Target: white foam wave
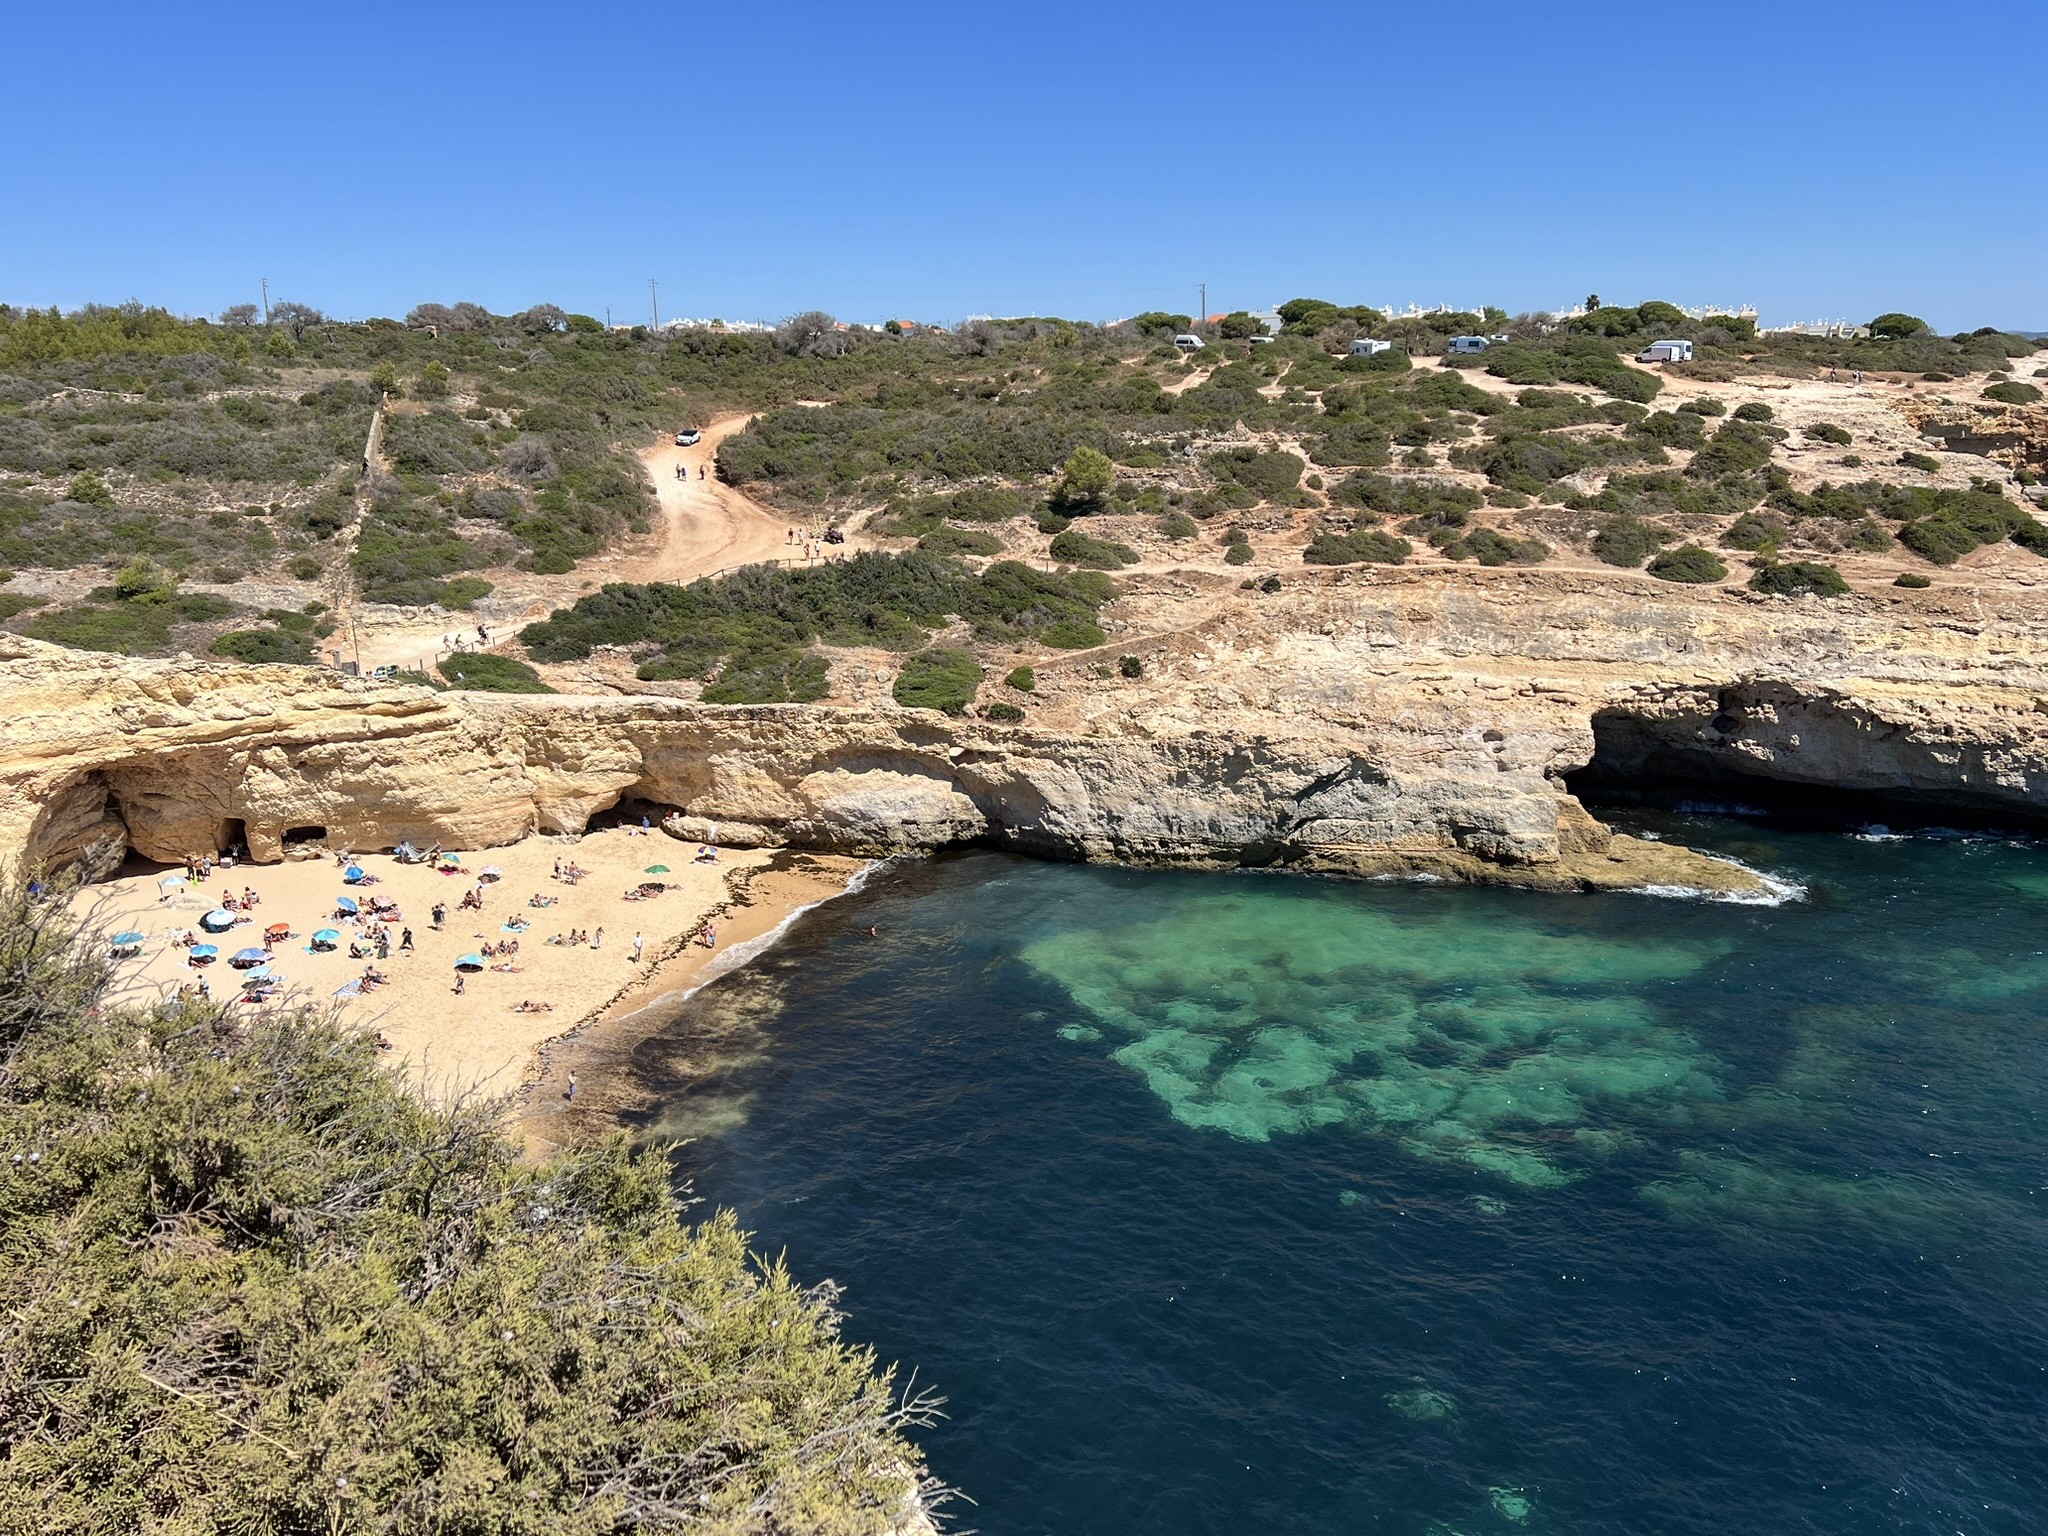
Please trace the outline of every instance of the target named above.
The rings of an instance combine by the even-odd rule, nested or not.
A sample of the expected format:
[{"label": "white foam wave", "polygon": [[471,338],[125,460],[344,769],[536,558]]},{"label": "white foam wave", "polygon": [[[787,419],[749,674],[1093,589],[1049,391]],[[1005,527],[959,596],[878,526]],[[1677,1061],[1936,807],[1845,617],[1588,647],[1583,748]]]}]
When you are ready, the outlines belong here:
[{"label": "white foam wave", "polygon": [[1734,905],[1775,907],[1802,900],[1808,895],[1808,887],[1797,882],[1781,879],[1725,856],[1715,856],[1715,861],[1742,870],[1762,883],[1764,889],[1735,891],[1710,889],[1674,884],[1655,884],[1632,888],[1638,894],[1669,899],[1699,900]]}]

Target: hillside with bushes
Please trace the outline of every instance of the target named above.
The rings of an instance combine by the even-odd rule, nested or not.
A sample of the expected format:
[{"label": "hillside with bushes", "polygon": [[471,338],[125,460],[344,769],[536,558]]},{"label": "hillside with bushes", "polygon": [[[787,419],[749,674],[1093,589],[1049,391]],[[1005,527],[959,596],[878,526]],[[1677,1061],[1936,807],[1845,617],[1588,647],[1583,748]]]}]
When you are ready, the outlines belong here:
[{"label": "hillside with bushes", "polygon": [[44,1530],[499,1531],[662,1530],[887,1532],[903,1528],[923,1461],[904,1429],[928,1421],[930,1404],[903,1400],[870,1353],[842,1342],[829,1290],[805,1291],[781,1264],[754,1256],[728,1213],[683,1220],[662,1154],[629,1152],[623,1138],[538,1163],[522,1161],[487,1103],[432,1108],[381,1064],[372,1038],[311,1009],[245,1010],[185,996],[129,1006],[112,997],[105,939],[75,924],[64,900],[0,889],[1,1073],[0,1250],[0,1507]]}]

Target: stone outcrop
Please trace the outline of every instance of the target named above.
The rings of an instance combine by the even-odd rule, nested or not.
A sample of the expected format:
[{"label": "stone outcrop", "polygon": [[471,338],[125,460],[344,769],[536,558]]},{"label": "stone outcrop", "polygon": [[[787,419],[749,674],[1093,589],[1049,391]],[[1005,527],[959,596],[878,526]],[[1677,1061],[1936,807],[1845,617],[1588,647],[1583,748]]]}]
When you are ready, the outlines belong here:
[{"label": "stone outcrop", "polygon": [[[1862,598],[1831,604],[1688,593],[1555,572],[1377,572],[1318,574],[1255,603],[1231,595],[1173,632],[1119,642],[1146,659],[1141,683],[1101,676],[1087,660],[1045,662],[1030,724],[1014,728],[885,707],[707,706],[667,699],[443,694],[311,670],[117,659],[0,640],[0,850],[28,864],[107,866],[129,848],[160,861],[241,841],[260,862],[303,840],[369,849],[408,839],[464,848],[502,844],[536,832],[573,832],[617,806],[675,809],[682,833],[872,855],[980,841],[1049,857],[1186,865],[1257,864],[1364,874],[1414,872],[1562,888],[1654,883],[1741,887],[1745,872],[1672,846],[1612,837],[1564,787],[1572,771],[1737,776],[1837,785],[2048,819],[2048,691],[2042,614],[1925,611]],[[1152,597],[1188,618],[1187,591],[1135,585],[1129,605],[1142,618]]]}]

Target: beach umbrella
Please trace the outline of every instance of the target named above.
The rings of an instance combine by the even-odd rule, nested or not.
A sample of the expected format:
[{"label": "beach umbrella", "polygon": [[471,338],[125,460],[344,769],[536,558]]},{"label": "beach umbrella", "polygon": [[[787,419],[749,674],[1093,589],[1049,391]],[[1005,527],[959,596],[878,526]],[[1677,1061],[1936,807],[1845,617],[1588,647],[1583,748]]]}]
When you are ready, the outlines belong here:
[{"label": "beach umbrella", "polygon": [[291,937],[289,923],[277,923],[268,926],[265,931],[265,940],[272,940],[285,939]]},{"label": "beach umbrella", "polygon": [[134,931],[126,931],[114,936],[112,942],[116,947],[140,946],[144,941],[144,934]]},{"label": "beach umbrella", "polygon": [[484,964],[480,956],[473,953],[460,956],[455,962],[455,967],[458,971],[471,973],[480,972],[484,969]]},{"label": "beach umbrella", "polygon": [[356,883],[362,880],[365,873],[361,867],[356,865],[350,865],[344,871],[343,878],[346,883]]},{"label": "beach umbrella", "polygon": [[216,909],[203,915],[198,922],[205,931],[217,933],[226,931],[234,925],[235,920],[232,914],[223,909]]},{"label": "beach umbrella", "polygon": [[336,905],[338,911],[355,915],[360,909],[357,901],[353,898],[345,896],[338,899]]},{"label": "beach umbrella", "polygon": [[502,870],[496,866],[486,866],[481,872],[479,879],[498,879],[502,877]]},{"label": "beach umbrella", "polygon": [[165,890],[183,887],[189,883],[188,875],[180,874],[171,874],[159,882],[160,889]]},{"label": "beach umbrella", "polygon": [[670,872],[669,867],[661,864],[646,867],[643,872],[649,874],[665,874]]},{"label": "beach umbrella", "polygon": [[248,969],[262,964],[268,957],[267,952],[259,948],[246,948],[231,955],[229,964],[239,969]]},{"label": "beach umbrella", "polygon": [[337,945],[341,936],[338,931],[331,929],[322,929],[314,933],[311,937],[312,946],[316,949],[333,948]]}]

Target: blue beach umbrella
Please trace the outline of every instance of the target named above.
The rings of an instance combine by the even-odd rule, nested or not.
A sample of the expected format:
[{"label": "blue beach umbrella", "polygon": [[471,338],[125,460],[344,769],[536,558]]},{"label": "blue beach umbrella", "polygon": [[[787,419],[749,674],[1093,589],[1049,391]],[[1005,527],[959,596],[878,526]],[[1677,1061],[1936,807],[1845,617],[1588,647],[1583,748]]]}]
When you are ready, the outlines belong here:
[{"label": "blue beach umbrella", "polygon": [[211,944],[196,944],[190,947],[189,953],[192,958],[209,960],[216,957],[218,953],[217,947]]},{"label": "blue beach umbrella", "polygon": [[134,931],[126,931],[113,936],[112,943],[118,947],[140,946],[144,941],[144,934]]},{"label": "blue beach umbrella", "polygon": [[273,982],[278,979],[275,972],[268,966],[262,966],[249,970],[245,975],[243,985],[247,987],[253,985],[261,985]]},{"label": "blue beach umbrella", "polygon": [[311,937],[312,946],[316,949],[327,948],[331,949],[337,945],[341,936],[337,930],[329,929],[323,929],[315,932]]},{"label": "blue beach umbrella", "polygon": [[462,972],[481,972],[484,968],[484,964],[480,956],[473,953],[460,956],[455,962],[455,968]]},{"label": "blue beach umbrella", "polygon": [[225,932],[233,926],[235,921],[233,915],[224,909],[216,909],[203,915],[199,920],[201,929],[214,933]]},{"label": "blue beach umbrella", "polygon": [[338,899],[336,905],[338,911],[351,914],[359,913],[359,905],[355,898],[345,896]]},{"label": "blue beach umbrella", "polygon": [[229,963],[234,967],[245,970],[263,964],[268,957],[267,952],[260,948],[246,948],[231,955]]},{"label": "blue beach umbrella", "polygon": [[360,882],[364,877],[365,872],[360,866],[350,865],[344,871],[343,878],[346,883],[354,884]]}]

